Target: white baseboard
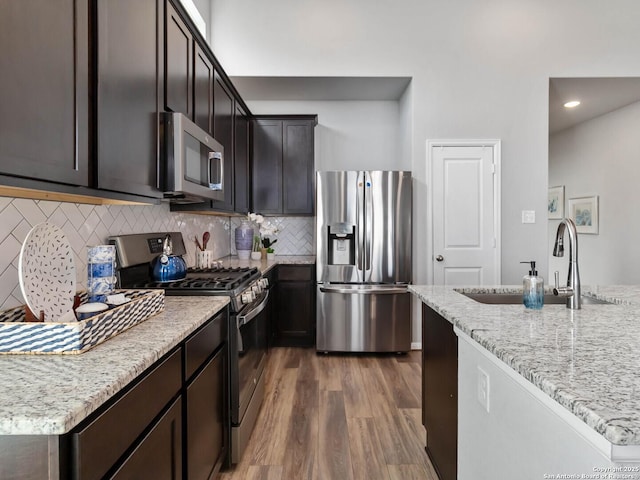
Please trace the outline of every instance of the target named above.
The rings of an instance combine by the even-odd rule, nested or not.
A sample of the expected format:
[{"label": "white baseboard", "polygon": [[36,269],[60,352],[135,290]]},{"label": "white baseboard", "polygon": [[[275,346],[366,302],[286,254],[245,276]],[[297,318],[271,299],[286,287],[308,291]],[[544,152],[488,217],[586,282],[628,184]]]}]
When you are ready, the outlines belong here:
[{"label": "white baseboard", "polygon": [[411,345],[411,350],[422,350],[422,343],[420,342],[412,342]]}]

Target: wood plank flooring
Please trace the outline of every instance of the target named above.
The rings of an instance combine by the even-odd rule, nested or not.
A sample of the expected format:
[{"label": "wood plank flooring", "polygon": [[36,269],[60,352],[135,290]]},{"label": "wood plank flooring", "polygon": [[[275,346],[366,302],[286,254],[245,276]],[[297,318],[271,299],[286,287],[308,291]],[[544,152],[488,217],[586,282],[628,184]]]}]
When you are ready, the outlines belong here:
[{"label": "wood plank flooring", "polygon": [[317,355],[315,349],[275,348],[270,351],[266,372],[266,394],[252,437],[240,463],[218,475],[216,480],[384,480],[439,480],[424,450],[425,430],[421,423],[421,352],[411,352],[405,356],[391,355]]}]

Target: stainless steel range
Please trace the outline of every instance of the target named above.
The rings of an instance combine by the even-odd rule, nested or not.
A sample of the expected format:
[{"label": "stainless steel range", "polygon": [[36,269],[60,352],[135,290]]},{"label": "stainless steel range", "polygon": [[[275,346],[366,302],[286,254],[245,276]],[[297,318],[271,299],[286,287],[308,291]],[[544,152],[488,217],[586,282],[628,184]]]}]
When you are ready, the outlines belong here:
[{"label": "stainless steel range", "polygon": [[267,313],[266,308],[269,298],[269,286],[266,279],[262,279],[260,271],[254,267],[198,269],[189,268],[184,279],[167,282],[154,281],[150,263],[162,252],[158,246],[168,233],[172,238],[173,254],[183,256],[186,252],[181,232],[160,232],[110,237],[110,243],[116,244],[118,267],[118,282],[121,288],[163,288],[166,295],[228,296],[230,300],[229,335],[229,375],[231,439],[230,458],[232,463],[237,463],[240,459],[253,429],[264,395],[264,372],[267,350]]}]

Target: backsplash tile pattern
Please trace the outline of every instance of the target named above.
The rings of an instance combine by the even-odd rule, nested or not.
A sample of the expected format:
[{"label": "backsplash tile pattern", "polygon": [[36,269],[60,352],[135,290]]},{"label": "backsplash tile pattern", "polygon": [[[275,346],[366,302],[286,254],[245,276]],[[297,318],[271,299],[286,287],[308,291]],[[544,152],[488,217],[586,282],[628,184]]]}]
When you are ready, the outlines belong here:
[{"label": "backsplash tile pattern", "polygon": [[[19,254],[24,239],[34,225],[47,221],[60,227],[65,233],[74,251],[78,290],[86,287],[86,247],[105,243],[110,235],[166,231],[182,231],[187,251],[185,259],[189,267],[195,264],[195,236],[201,239],[204,232],[209,231],[211,235],[208,248],[214,252],[214,259],[236,253],[233,239],[235,227],[239,225],[243,217],[212,216],[170,212],[168,204],[152,206],[106,205],[91,205],[4,197],[0,197],[0,310],[11,308],[25,303],[19,287],[18,272]],[[314,217],[268,217],[280,230],[276,237],[278,241],[275,247],[276,253],[282,255],[311,255],[315,253]]]},{"label": "backsplash tile pattern", "polygon": [[[311,255],[315,254],[315,240],[314,236],[315,222],[315,217],[266,217],[266,220],[271,222],[276,225],[279,231],[274,238],[277,239],[274,249],[277,255]],[[232,217],[230,234],[231,242],[231,254],[236,255],[234,236],[235,228],[240,225],[244,217]]]},{"label": "backsplash tile pattern", "polygon": [[215,258],[226,256],[230,251],[230,234],[229,217],[206,216],[181,213],[171,213],[167,204],[152,206],[104,205],[90,205],[4,197],[0,197],[0,309],[2,310],[24,304],[19,285],[18,275],[19,253],[23,242],[31,228],[37,224],[48,221],[60,227],[65,233],[74,251],[78,289],[85,288],[86,278],[86,247],[106,243],[108,237],[113,235],[159,231],[181,231],[184,237],[187,254],[185,259],[190,267],[194,265],[196,247],[193,239],[196,235],[201,239],[204,231],[209,231],[211,235],[208,249],[213,251]]}]

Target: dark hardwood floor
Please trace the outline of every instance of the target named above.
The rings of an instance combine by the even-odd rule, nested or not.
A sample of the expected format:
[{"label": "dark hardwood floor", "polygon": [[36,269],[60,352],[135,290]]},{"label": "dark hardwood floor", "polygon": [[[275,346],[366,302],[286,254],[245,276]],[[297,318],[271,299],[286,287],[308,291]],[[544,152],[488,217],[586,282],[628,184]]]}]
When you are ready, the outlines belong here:
[{"label": "dark hardwood floor", "polygon": [[315,349],[276,348],[271,350],[266,372],[266,396],[248,447],[240,463],[218,475],[217,480],[302,480],[306,479],[331,480],[365,479],[370,480],[438,480],[424,450],[425,430],[421,423],[421,355],[417,350],[405,356],[391,355],[317,355]]}]

